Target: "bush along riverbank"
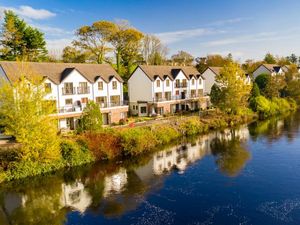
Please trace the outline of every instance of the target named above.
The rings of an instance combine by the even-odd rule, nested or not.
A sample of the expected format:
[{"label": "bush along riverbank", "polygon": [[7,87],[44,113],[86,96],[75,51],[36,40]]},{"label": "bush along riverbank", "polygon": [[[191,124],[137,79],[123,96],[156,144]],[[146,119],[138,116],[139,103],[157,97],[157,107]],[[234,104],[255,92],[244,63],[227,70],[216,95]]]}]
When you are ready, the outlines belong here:
[{"label": "bush along riverbank", "polygon": [[250,111],[241,115],[231,115],[218,112],[212,112],[202,116],[179,117],[171,120],[166,123],[146,126],[142,127],[110,128],[105,128],[100,131],[94,132],[85,132],[78,135],[74,134],[66,137],[62,137],[60,143],[60,151],[61,157],[60,159],[44,161],[26,161],[18,159],[17,149],[7,150],[0,152],[0,180],[1,182],[14,180],[49,173],[64,168],[77,166],[103,160],[116,160],[133,157],[153,151],[165,145],[175,142],[180,138],[203,134],[210,131],[227,128],[250,122],[258,118],[257,114]]}]

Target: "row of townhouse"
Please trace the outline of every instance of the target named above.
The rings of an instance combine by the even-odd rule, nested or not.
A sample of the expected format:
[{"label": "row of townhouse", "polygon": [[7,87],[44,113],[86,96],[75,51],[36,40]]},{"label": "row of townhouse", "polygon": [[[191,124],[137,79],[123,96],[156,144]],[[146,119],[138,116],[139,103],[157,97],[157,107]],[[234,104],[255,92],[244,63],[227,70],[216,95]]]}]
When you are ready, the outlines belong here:
[{"label": "row of townhouse", "polygon": [[[128,80],[129,106],[132,115],[144,116],[161,115],[186,110],[193,110],[201,108],[206,108],[208,100],[208,98],[204,96],[204,78],[193,66],[162,66],[142,65],[137,67]],[[203,101],[199,101],[202,97]]]},{"label": "row of townhouse", "polygon": [[108,64],[92,64],[58,63],[18,62],[10,62],[2,61],[0,64],[0,76],[10,82],[13,82],[20,78],[21,71],[27,73],[31,73],[43,76],[44,85],[48,93],[45,99],[54,101],[57,108],[57,112],[54,116],[58,118],[58,125],[60,129],[74,129],[87,103],[91,100],[99,104],[103,117],[103,124],[118,123],[121,119],[125,119],[130,111],[131,115],[145,116],[160,115],[186,110],[193,110],[207,107],[209,101],[208,97],[204,95],[205,79],[193,66],[154,66],[142,65],[137,67],[128,80],[129,104],[124,102],[123,89],[123,80],[115,70]]},{"label": "row of townhouse", "polygon": [[58,63],[47,63],[25,62],[21,63],[17,62],[0,62],[0,76],[10,82],[16,81],[20,75],[20,71],[27,71],[34,74],[41,75],[44,77],[44,85],[48,92],[46,98],[55,102],[57,108],[57,112],[55,115],[58,119],[58,125],[60,129],[75,129],[78,119],[81,115],[88,101],[92,100],[99,104],[103,117],[103,124],[117,123],[119,120],[127,117],[128,107],[123,101],[123,80],[109,64],[90,64]]},{"label": "row of townhouse", "polygon": [[[253,77],[254,79],[258,76],[262,74],[269,74],[273,76],[274,75],[284,75],[289,69],[289,65],[279,66],[281,65],[273,64],[261,64],[253,73]],[[298,71],[300,74],[300,67],[298,67]]]}]

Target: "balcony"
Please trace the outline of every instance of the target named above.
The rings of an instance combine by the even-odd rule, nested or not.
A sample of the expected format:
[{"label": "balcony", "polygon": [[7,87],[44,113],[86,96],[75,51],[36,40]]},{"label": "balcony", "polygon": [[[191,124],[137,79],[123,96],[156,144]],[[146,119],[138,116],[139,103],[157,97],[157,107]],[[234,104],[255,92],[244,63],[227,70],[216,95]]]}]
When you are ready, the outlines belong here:
[{"label": "balcony", "polygon": [[169,96],[165,98],[155,98],[154,97],[153,102],[158,102],[171,101],[182,100],[186,100],[198,98],[203,97],[203,95],[194,94],[192,95],[188,95],[184,96],[178,95],[173,96]]},{"label": "balcony", "polygon": [[77,94],[90,94],[90,87],[77,87]]},{"label": "balcony", "polygon": [[175,83],[175,88],[187,88],[187,83]]},{"label": "balcony", "polygon": [[62,88],[62,95],[75,95],[76,94],[76,90],[75,87],[73,88]]}]

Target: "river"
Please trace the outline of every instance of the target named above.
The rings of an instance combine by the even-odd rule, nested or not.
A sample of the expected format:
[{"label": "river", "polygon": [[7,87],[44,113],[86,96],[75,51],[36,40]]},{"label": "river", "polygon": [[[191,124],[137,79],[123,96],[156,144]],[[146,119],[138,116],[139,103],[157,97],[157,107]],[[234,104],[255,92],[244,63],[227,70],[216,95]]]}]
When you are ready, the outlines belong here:
[{"label": "river", "polygon": [[116,163],[97,163],[93,165],[62,171],[46,176],[27,179],[2,185],[0,189],[0,224],[40,224],[54,225],[59,224],[83,224],[87,225],[98,224],[230,224],[300,224],[300,113],[281,119],[272,119],[218,132],[214,132],[187,140],[181,140],[152,154]]}]

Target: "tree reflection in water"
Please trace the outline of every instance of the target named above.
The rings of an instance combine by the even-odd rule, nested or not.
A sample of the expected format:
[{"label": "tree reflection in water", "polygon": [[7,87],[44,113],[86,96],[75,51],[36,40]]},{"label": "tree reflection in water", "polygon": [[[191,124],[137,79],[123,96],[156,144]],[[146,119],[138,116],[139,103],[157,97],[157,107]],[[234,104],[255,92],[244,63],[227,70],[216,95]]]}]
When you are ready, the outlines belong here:
[{"label": "tree reflection in water", "polygon": [[240,173],[252,156],[247,149],[246,143],[251,137],[254,141],[259,138],[265,138],[269,140],[282,137],[292,140],[299,128],[299,115],[282,120],[272,119],[267,121],[254,123],[236,130],[226,130],[222,132],[213,132],[188,141],[184,140],[179,144],[172,146],[168,146],[163,150],[154,153],[117,163],[113,162],[109,163],[100,162],[93,165],[74,168],[68,171],[61,171],[52,175],[27,179],[22,181],[5,184],[0,190],[0,224],[40,224],[65,224],[70,211],[75,211],[82,216],[87,214],[100,215],[106,218],[115,218],[137,209],[147,198],[151,194],[164,187],[164,181],[170,173],[176,172],[182,174],[188,169],[190,164],[197,162],[206,156],[212,154],[215,158],[215,162],[221,172],[227,176],[234,177]]},{"label": "tree reflection in water", "polygon": [[216,163],[219,168],[221,172],[231,177],[237,176],[245,166],[247,162],[251,157],[250,152],[246,149],[242,139],[239,135],[237,135],[235,130],[231,130],[230,133],[231,134],[229,139],[222,135],[213,139],[210,145],[212,154],[216,157]]}]

